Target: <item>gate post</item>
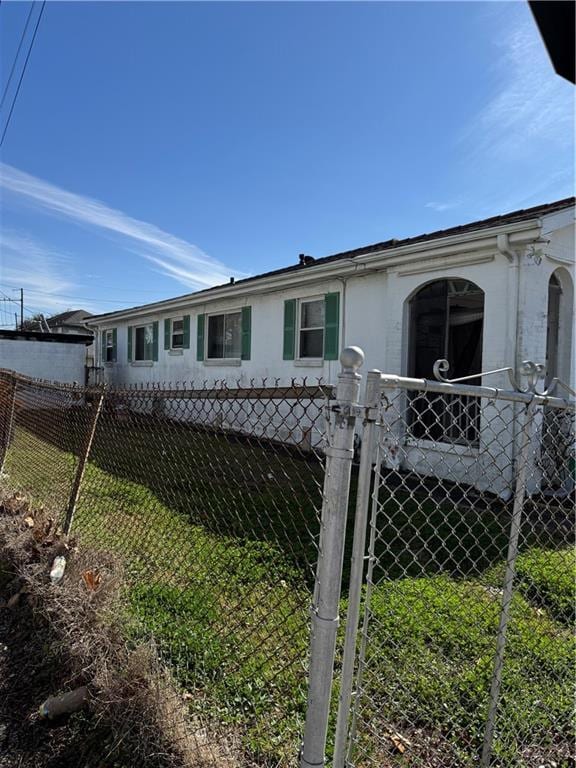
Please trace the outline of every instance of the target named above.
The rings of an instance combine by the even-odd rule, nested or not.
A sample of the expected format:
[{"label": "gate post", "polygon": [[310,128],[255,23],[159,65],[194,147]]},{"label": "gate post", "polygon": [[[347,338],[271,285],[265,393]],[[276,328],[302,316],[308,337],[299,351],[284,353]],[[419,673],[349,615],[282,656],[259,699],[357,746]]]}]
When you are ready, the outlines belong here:
[{"label": "gate post", "polygon": [[347,347],[341,354],[342,371],[338,376],[335,411],[335,423],[326,452],[326,461],[321,522],[320,542],[312,614],[312,630],[310,648],[310,666],[305,730],[300,756],[300,768],[312,768],[325,765],[325,753],[336,641],[339,618],[338,612],[341,588],[344,547],[352,462],[354,454],[354,439],[358,397],[362,377],[357,371],[364,361],[363,351],[356,347]]},{"label": "gate post", "polygon": [[351,702],[356,646],[364,570],[366,537],[373,459],[374,438],[376,426],[376,411],[380,398],[380,371],[370,371],[367,376],[365,402],[366,410],[362,436],[357,496],[356,502],[347,617],[338,712],[333,763],[334,768],[342,768],[345,760]]}]

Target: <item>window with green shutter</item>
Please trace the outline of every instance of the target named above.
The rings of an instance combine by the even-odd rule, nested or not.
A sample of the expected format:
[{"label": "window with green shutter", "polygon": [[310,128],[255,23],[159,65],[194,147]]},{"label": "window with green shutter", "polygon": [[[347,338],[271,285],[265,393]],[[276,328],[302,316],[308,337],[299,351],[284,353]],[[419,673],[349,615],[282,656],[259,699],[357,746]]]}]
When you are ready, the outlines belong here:
[{"label": "window with green shutter", "polygon": [[204,361],[205,335],[205,314],[199,314],[197,317],[197,352],[196,356],[198,361]]},{"label": "window with green shutter", "polygon": [[340,304],[340,293],[327,293],[324,298],[325,308],[324,314],[325,316],[324,339],[324,360],[337,360],[339,356],[339,330],[340,320],[339,316]]},{"label": "window with green shutter", "polygon": [[183,319],[183,349],[190,349],[190,315],[184,315],[182,321]]},{"label": "window with green shutter", "polygon": [[250,360],[251,354],[251,306],[242,307],[241,320],[241,360]]},{"label": "window with green shutter", "polygon": [[283,360],[293,360],[295,356],[296,313],[296,299],[284,300],[284,323],[283,346]]},{"label": "window with green shutter", "polygon": [[154,321],[152,324],[153,339],[152,342],[152,361],[158,361],[159,338],[159,325],[158,321]]},{"label": "window with green shutter", "polygon": [[129,326],[127,330],[128,331],[127,344],[127,354],[128,362],[131,362],[133,359],[133,327]]},{"label": "window with green shutter", "polygon": [[171,319],[167,318],[164,321],[164,349],[168,351],[171,347],[171,323],[172,323]]},{"label": "window with green shutter", "polygon": [[190,315],[185,315],[180,317],[168,318],[164,319],[164,350],[179,351],[190,348]]}]

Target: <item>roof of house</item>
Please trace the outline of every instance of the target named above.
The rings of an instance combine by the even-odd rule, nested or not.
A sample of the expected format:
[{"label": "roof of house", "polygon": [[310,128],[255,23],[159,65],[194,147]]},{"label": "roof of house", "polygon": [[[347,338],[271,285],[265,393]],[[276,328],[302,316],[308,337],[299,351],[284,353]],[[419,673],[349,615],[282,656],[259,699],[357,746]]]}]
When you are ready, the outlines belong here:
[{"label": "roof of house", "polygon": [[[390,239],[370,245],[314,259],[306,263],[300,263],[292,265],[234,281],[232,285],[237,286],[272,276],[292,273],[329,263],[393,249],[406,245],[410,245],[467,233],[539,218],[571,207],[576,204],[576,197],[570,197],[564,199],[472,222],[466,224],[402,239]],[[209,293],[230,286],[232,283],[226,283],[174,297],[170,300],[178,301],[190,297]],[[157,304],[163,304],[166,300],[144,304],[109,313],[103,313],[99,315],[94,315],[89,319],[94,320],[121,312],[141,309],[145,307],[153,307]]]}]

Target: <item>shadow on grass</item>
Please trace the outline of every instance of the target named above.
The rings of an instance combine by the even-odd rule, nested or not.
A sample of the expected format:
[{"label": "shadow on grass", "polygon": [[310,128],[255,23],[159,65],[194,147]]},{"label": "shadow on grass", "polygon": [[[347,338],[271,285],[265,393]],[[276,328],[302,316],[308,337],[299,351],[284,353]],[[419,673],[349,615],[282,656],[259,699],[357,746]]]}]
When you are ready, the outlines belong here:
[{"label": "shadow on grass", "polygon": [[[245,541],[264,541],[280,549],[304,574],[307,582],[313,584],[322,500],[323,458],[294,446],[143,414],[103,412],[91,451],[90,463],[112,476],[146,488],[166,507],[213,535]],[[435,479],[431,480],[409,473],[388,472],[380,492],[375,549],[375,581],[444,573],[454,577],[474,577],[506,558],[512,502],[505,503],[496,496]],[[21,417],[26,428],[62,450],[76,453],[89,418],[89,409],[79,408],[58,413],[58,431],[45,413],[31,411]],[[534,546],[550,549],[565,547],[571,532],[543,518],[537,505],[528,505],[522,531],[521,552]],[[146,513],[150,497],[119,492],[117,487],[110,496],[101,486],[103,504],[108,505],[111,526],[118,511]],[[357,476],[353,470],[344,561],[344,587],[347,591],[352,543]]]}]

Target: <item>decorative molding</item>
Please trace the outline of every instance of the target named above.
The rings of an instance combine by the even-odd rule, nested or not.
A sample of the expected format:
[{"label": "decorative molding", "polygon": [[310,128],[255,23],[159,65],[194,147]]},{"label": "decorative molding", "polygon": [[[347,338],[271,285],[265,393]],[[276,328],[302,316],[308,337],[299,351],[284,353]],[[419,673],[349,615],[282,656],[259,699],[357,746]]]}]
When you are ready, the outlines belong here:
[{"label": "decorative molding", "polygon": [[410,276],[432,272],[444,271],[448,268],[455,268],[476,265],[495,261],[495,255],[491,255],[468,258],[460,258],[453,259],[446,257],[436,262],[429,261],[423,262],[420,266],[409,269],[401,269],[397,271],[398,276],[403,277]]}]

